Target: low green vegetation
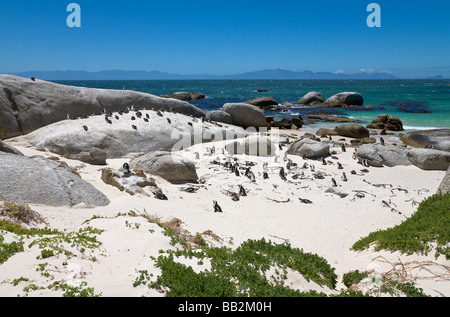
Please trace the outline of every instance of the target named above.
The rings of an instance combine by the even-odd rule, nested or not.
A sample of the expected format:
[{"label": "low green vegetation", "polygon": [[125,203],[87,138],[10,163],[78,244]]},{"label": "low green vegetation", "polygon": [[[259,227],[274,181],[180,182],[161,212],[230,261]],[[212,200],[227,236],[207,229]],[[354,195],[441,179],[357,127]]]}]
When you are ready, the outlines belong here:
[{"label": "low green vegetation", "polygon": [[[152,288],[161,289],[166,289],[166,295],[170,297],[181,297],[185,296],[192,297],[274,297],[311,296],[326,296],[325,294],[312,291],[304,293],[290,288],[285,283],[288,269],[299,272],[307,279],[332,289],[336,287],[337,277],[333,268],[321,257],[292,247],[288,244],[277,245],[269,241],[261,240],[249,240],[243,243],[235,250],[227,248],[213,248],[203,247],[197,250],[190,250],[166,251],[167,255],[160,255],[156,260],[156,266],[162,270],[162,274],[154,281],[150,281],[150,276],[143,271],[134,283],[135,286],[145,284]],[[202,259],[209,258],[211,265],[211,269],[196,273],[191,267],[177,262],[176,257],[198,258]]]},{"label": "low green vegetation", "polygon": [[437,194],[432,196],[420,203],[417,211],[408,219],[401,224],[392,228],[371,233],[357,242],[352,246],[352,250],[359,251],[366,249],[373,245],[376,250],[386,249],[393,251],[399,251],[409,255],[415,253],[427,254],[434,249],[436,258],[443,254],[448,261],[450,258],[450,192],[443,195]]},{"label": "low green vegetation", "polygon": [[[92,250],[97,249],[101,246],[101,242],[97,240],[97,236],[104,231],[89,226],[81,229],[75,232],[62,232],[47,228],[38,228],[25,226],[25,225],[46,224],[45,220],[36,212],[30,209],[27,205],[21,204],[16,204],[4,202],[0,209],[0,265],[8,260],[10,257],[19,252],[23,252],[36,246],[40,249],[40,255],[36,258],[40,260],[62,255],[68,258],[81,255],[83,258],[95,261],[95,256],[89,256],[84,254],[88,249]],[[92,288],[87,287],[85,282],[76,287],[65,284],[54,283],[46,287],[40,286],[30,282],[29,278],[21,277],[13,280],[13,285],[17,285],[22,282],[28,285],[23,286],[23,291],[26,295],[31,292],[46,289],[51,289],[55,291],[63,291],[63,297],[95,297],[100,295],[96,294]],[[43,278],[51,278],[50,274],[46,269],[48,263],[39,263],[36,269]],[[8,239],[13,242],[6,243],[5,234],[9,234]]]},{"label": "low green vegetation", "polygon": [[[337,280],[335,269],[328,264],[326,260],[315,254],[307,253],[300,249],[294,248],[289,243],[277,244],[264,240],[249,240],[243,243],[234,250],[226,247],[207,247],[203,239],[189,240],[189,244],[172,230],[154,219],[148,219],[164,228],[166,234],[172,238],[173,245],[180,245],[182,249],[161,251],[157,258],[153,258],[155,264],[161,271],[160,275],[154,276],[146,270],[138,270],[139,275],[133,282],[134,288],[143,285],[163,292],[169,297],[327,297],[409,296],[414,297],[426,296],[421,288],[417,288],[413,282],[400,282],[388,276],[381,275],[375,280],[367,280],[368,288],[363,291],[355,285],[363,281],[362,286],[369,276],[369,272],[354,271],[343,275],[342,282],[347,289],[336,290]],[[312,290],[304,292],[292,288],[287,282],[289,272],[300,273],[307,281],[314,282],[330,290],[330,295]],[[201,266],[210,263],[200,270],[195,270],[190,266],[183,264],[181,259],[194,259],[198,259],[197,264]]]}]

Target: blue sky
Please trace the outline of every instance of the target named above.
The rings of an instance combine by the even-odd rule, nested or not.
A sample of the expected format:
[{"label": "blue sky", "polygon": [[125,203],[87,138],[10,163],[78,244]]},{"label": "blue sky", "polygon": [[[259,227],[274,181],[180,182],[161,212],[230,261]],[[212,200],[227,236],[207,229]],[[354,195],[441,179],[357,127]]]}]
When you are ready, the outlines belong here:
[{"label": "blue sky", "polygon": [[[431,75],[441,74],[450,77],[450,1],[357,0],[327,1],[280,0],[276,1],[232,0],[184,0],[146,1],[62,0],[18,1],[4,0],[0,8],[0,74],[27,71],[77,70],[94,71],[117,69],[128,70],[155,70],[183,74],[231,74],[265,69],[284,68],[296,71],[306,70],[355,72],[359,70],[386,71],[400,76]],[[366,8],[371,1],[381,5],[381,28],[369,28],[366,23],[367,15]],[[67,16],[66,7],[73,1],[81,6],[81,28],[69,28],[66,23]]]}]

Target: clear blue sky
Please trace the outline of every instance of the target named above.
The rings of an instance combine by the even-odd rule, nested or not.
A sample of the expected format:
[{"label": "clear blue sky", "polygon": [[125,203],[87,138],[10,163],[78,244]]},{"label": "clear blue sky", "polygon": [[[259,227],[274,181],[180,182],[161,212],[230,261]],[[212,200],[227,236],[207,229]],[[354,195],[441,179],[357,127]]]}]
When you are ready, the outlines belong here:
[{"label": "clear blue sky", "polygon": [[[280,0],[276,1],[254,0],[182,0],[148,1],[62,0],[17,1],[3,0],[0,10],[0,73],[29,71],[76,70],[95,71],[116,69],[129,70],[154,70],[183,74],[203,73],[216,74],[228,74],[267,69],[284,68],[296,71],[309,70],[354,72],[363,69],[386,71],[401,75],[422,74],[432,75],[437,74],[450,75],[450,1],[348,0]],[[371,1],[381,5],[381,28],[369,28],[366,23],[367,16],[366,7]],[[73,1],[81,6],[81,28],[69,28],[66,24],[67,15],[66,8]]]}]

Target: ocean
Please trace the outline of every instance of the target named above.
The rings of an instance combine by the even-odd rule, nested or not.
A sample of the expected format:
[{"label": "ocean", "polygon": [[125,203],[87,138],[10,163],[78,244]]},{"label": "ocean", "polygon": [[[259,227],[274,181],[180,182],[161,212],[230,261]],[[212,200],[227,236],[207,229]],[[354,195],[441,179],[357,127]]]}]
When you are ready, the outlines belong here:
[{"label": "ocean", "polygon": [[[377,115],[385,113],[400,117],[406,131],[415,130],[443,128],[450,128],[450,80],[134,80],[121,81],[117,80],[98,80],[94,81],[53,81],[61,84],[93,88],[112,89],[126,89],[158,95],[167,94],[180,91],[205,93],[206,99],[190,102],[205,111],[220,109],[226,102],[242,102],[255,98],[269,96],[275,98],[280,104],[284,102],[296,103],[302,96],[311,91],[316,91],[322,93],[326,99],[337,93],[347,91],[359,92],[364,98],[364,104],[373,106],[372,110],[352,110],[341,108],[328,108],[299,106],[287,108],[287,112],[265,113],[273,116],[277,119],[294,117],[299,115],[306,120],[308,114],[317,113],[323,113],[349,117],[360,120],[362,125],[370,123]],[[329,123],[321,123],[321,125],[332,125]]]}]

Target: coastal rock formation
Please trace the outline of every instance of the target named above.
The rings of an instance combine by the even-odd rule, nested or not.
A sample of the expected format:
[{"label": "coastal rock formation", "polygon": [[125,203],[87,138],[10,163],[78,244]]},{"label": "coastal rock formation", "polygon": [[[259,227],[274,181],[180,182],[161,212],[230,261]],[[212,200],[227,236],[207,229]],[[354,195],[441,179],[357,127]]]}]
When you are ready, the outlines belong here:
[{"label": "coastal rock formation", "polygon": [[302,118],[300,117],[290,118],[292,119],[283,118],[282,120],[278,121],[272,121],[269,123],[270,127],[275,128],[273,127],[284,129],[297,129],[302,127],[303,123],[304,123]]},{"label": "coastal rock formation", "polygon": [[171,94],[165,95],[161,95],[162,98],[170,98],[185,101],[190,101],[204,99],[205,97],[205,95],[201,93],[183,92],[176,92]]},{"label": "coastal rock formation", "polygon": [[339,135],[337,131],[333,129],[324,128],[320,128],[316,131],[316,135],[320,137],[321,136],[335,136]]},{"label": "coastal rock formation", "polygon": [[411,163],[416,166],[424,170],[441,170],[446,171],[450,166],[450,153],[445,151],[429,149],[416,148],[408,151],[407,156]]},{"label": "coastal rock formation", "polygon": [[276,155],[276,149],[273,144],[273,143],[269,138],[256,135],[247,137],[243,140],[239,141],[233,141],[225,145],[225,150],[229,153],[235,155],[241,155],[260,156],[265,157],[272,156]]},{"label": "coastal rock formation", "polygon": [[120,90],[97,89],[62,85],[37,79],[33,80],[9,75],[0,75],[0,139],[12,137],[29,133],[42,127],[65,119],[88,116],[94,113],[100,114],[104,111],[118,111],[127,108],[142,109],[171,110],[178,113],[200,117],[205,117],[205,112],[186,102],[178,100],[163,98],[148,94],[134,91]]},{"label": "coastal rock formation", "polygon": [[440,193],[444,194],[450,192],[450,167],[449,167],[439,187],[437,192]]},{"label": "coastal rock formation", "polygon": [[330,107],[337,107],[358,106],[362,106],[364,102],[362,95],[356,92],[341,92],[327,99],[324,103],[325,106]]},{"label": "coastal rock formation", "polygon": [[314,92],[310,92],[303,96],[297,103],[297,104],[306,105],[310,105],[313,103],[323,103],[324,101],[324,97],[321,93],[312,91]]},{"label": "coastal rock formation", "polygon": [[275,156],[276,152],[276,148],[274,146],[272,142],[269,138],[260,136],[249,136],[244,139],[243,144],[243,151],[245,155],[266,157],[269,156]]},{"label": "coastal rock formation", "polygon": [[66,154],[62,155],[66,158],[70,159],[77,160],[93,165],[106,165],[107,153],[103,150],[98,148],[94,148],[87,152],[80,152],[75,154],[71,153]]},{"label": "coastal rock formation", "polygon": [[366,128],[361,125],[357,124],[344,124],[335,127],[335,131],[341,136],[355,138],[364,138],[369,137],[370,133],[370,131]]},{"label": "coastal rock formation", "polygon": [[378,116],[366,127],[369,129],[392,130],[390,131],[403,131],[403,125],[400,119],[397,117],[390,115],[386,114],[382,114]]},{"label": "coastal rock formation", "polygon": [[234,125],[239,126],[244,128],[253,127],[257,128],[264,127],[268,126],[265,115],[263,110],[255,106],[249,104],[243,103],[227,103],[223,106],[222,110],[231,115]]},{"label": "coastal rock formation", "polygon": [[85,119],[60,121],[39,129],[27,135],[18,137],[17,141],[19,145],[45,148],[49,151],[62,156],[73,157],[81,155],[87,157],[83,152],[91,153],[92,149],[97,148],[105,152],[108,159],[119,158],[131,153],[156,151],[161,149],[166,151],[177,150],[189,147],[194,144],[237,137],[245,137],[245,132],[241,127],[221,125],[215,123],[203,122],[199,119],[184,115],[167,112],[145,111],[139,112],[141,117],[137,117],[137,112],[131,111],[122,115],[114,113],[112,117],[108,117],[108,123],[104,116],[91,116]]},{"label": "coastal rock formation", "polygon": [[304,138],[296,141],[291,144],[286,152],[288,154],[300,156],[309,159],[316,159],[329,156],[330,154],[330,146],[310,138]]},{"label": "coastal rock formation", "polygon": [[220,110],[213,110],[215,111],[211,111],[206,114],[206,118],[216,122],[220,122],[228,124],[233,124],[233,121],[231,115],[224,111]]},{"label": "coastal rock formation", "polygon": [[262,98],[258,98],[246,101],[246,103],[252,105],[262,108],[264,108],[278,105],[279,103],[272,97],[260,97]]},{"label": "coastal rock formation", "polygon": [[134,159],[129,163],[131,169],[139,169],[146,173],[159,176],[172,183],[176,184],[190,182],[198,182],[198,177],[196,170],[195,163],[192,161],[180,155],[164,151],[154,151]]},{"label": "coastal rock formation", "polygon": [[80,204],[84,204],[88,206],[107,206],[110,202],[108,198],[89,183],[85,181],[77,174],[62,164],[39,156],[30,158],[28,157],[0,152],[0,195],[6,200],[11,202],[41,204],[51,206],[72,206]]},{"label": "coastal rock formation", "polygon": [[432,147],[435,149],[450,152],[450,129],[435,129],[433,130],[415,131],[407,133],[400,138],[402,142],[413,147],[423,148],[428,147]]},{"label": "coastal rock formation", "polygon": [[341,117],[332,115],[308,115],[308,118],[311,120],[315,120],[331,122],[337,122],[341,123],[348,122],[358,122],[358,120],[353,119],[345,117]]},{"label": "coastal rock formation", "polygon": [[0,139],[0,152],[15,154],[20,155],[24,155],[19,150],[15,149],[15,148],[8,145],[2,141]]},{"label": "coastal rock formation", "polygon": [[147,178],[144,173],[140,171],[136,173],[130,170],[130,173],[113,170],[112,168],[103,168],[101,178],[104,183],[111,185],[117,188],[121,191],[125,191],[131,195],[141,194],[146,196],[150,196],[149,193],[144,190],[144,188],[148,188],[152,192],[161,192],[161,189],[157,187],[156,181],[152,178]]},{"label": "coastal rock formation", "polygon": [[377,167],[381,167],[386,166],[391,167],[399,165],[412,165],[407,155],[407,151],[401,148],[392,145],[370,144],[366,144],[361,146],[360,146],[356,152],[356,156],[360,163],[367,159],[367,163],[371,166]]}]

